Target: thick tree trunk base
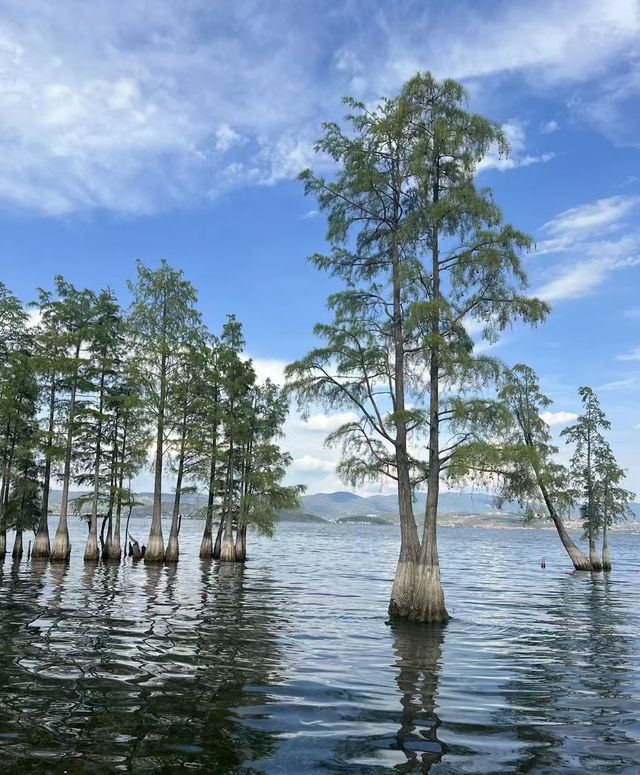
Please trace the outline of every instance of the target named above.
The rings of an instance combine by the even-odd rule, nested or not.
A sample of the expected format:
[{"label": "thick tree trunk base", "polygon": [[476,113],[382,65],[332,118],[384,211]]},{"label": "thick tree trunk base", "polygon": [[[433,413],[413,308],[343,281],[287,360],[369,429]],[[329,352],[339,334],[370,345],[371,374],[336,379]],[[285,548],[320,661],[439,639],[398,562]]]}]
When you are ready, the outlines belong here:
[{"label": "thick tree trunk base", "polygon": [[163,563],[165,558],[164,543],[161,536],[156,535],[149,537],[149,543],[145,550],[144,557],[145,563]]},{"label": "thick tree trunk base", "polygon": [[602,557],[602,570],[605,572],[610,572],[612,567],[609,553],[607,549],[604,549]]},{"label": "thick tree trunk base", "polygon": [[170,563],[177,563],[179,559],[179,544],[177,535],[170,535],[168,541],[165,553],[165,562]]},{"label": "thick tree trunk base", "polygon": [[199,555],[199,559],[211,559],[213,556],[213,545],[211,533],[210,532],[208,536],[204,535],[200,546]]},{"label": "thick tree trunk base", "polygon": [[32,558],[42,558],[49,557],[51,551],[50,540],[48,530],[39,530],[36,536],[31,553]]},{"label": "thick tree trunk base", "polygon": [[595,551],[590,551],[590,560],[591,570],[598,572],[603,570],[602,565],[600,560]]},{"label": "thick tree trunk base", "polygon": [[0,531],[0,560],[4,560],[6,553],[6,531],[2,530],[4,531]]},{"label": "thick tree trunk base", "polygon": [[590,571],[593,569],[591,563],[583,553],[579,549],[575,548],[575,550],[567,548],[567,552],[571,560],[575,570],[582,571]]},{"label": "thick tree trunk base", "polygon": [[398,617],[417,622],[428,623],[446,623],[450,618],[445,606],[444,596],[440,579],[439,568],[417,562],[405,561],[398,564],[389,607],[389,614],[394,617]]},{"label": "thick tree trunk base", "polygon": [[106,543],[103,551],[102,556],[103,561],[114,561],[119,562],[122,554],[120,542],[119,538]]},{"label": "thick tree trunk base", "polygon": [[68,529],[63,531],[57,532],[51,549],[50,558],[51,562],[67,562],[70,556],[71,548],[69,541]]},{"label": "thick tree trunk base", "polygon": [[235,544],[232,537],[225,537],[222,541],[221,545],[220,554],[220,562],[236,562],[236,549]]},{"label": "thick tree trunk base", "polygon": [[84,562],[99,562],[100,554],[98,547],[97,534],[92,531],[89,535],[86,545],[84,555]]},{"label": "thick tree trunk base", "polygon": [[14,561],[18,561],[22,558],[23,554],[23,535],[22,531],[17,531],[16,534],[12,553],[12,557]]}]

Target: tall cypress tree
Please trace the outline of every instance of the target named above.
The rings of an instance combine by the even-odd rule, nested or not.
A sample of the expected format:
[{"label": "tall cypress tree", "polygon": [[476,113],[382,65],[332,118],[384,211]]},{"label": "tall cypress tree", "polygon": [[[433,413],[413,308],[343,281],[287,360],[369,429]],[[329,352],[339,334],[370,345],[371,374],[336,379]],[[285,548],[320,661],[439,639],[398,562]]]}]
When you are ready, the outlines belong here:
[{"label": "tall cypress tree", "polygon": [[[464,88],[453,81],[437,82],[430,74],[418,74],[405,85],[397,98],[382,100],[375,109],[349,99],[348,130],[329,123],[316,147],[334,160],[339,168],[335,180],[326,180],[306,170],[302,176],[307,194],[315,196],[321,210],[328,214],[330,254],[311,256],[312,263],[344,282],[346,288],[329,299],[334,321],[315,329],[325,343],[288,368],[289,383],[303,404],[313,402],[350,407],[359,417],[332,437],[342,443],[345,454],[340,471],[351,481],[388,476],[397,484],[402,543],[390,601],[390,613],[421,621],[443,621],[448,619],[440,579],[436,532],[440,480],[491,422],[491,406],[462,390],[452,396],[452,385],[469,385],[479,390],[499,374],[492,360],[475,357],[467,324],[479,325],[482,337],[493,339],[517,317],[534,323],[544,317],[547,306],[522,294],[527,282],[518,255],[531,244],[528,237],[505,223],[488,190],[477,189],[473,180],[478,163],[494,144],[507,149],[500,127],[467,111]],[[412,501],[414,488],[426,485],[427,502],[423,532],[419,539]]]},{"label": "tall cypress tree", "polygon": [[163,562],[165,553],[162,526],[162,480],[168,434],[173,424],[170,414],[175,383],[181,353],[187,345],[193,330],[200,326],[200,317],[195,308],[197,297],[195,289],[184,277],[182,271],[173,269],[163,258],[158,269],[154,270],[137,261],[137,280],[129,285],[133,297],[128,325],[133,349],[132,364],[136,378],[141,387],[147,411],[153,418],[155,426],[154,485],[152,522],[144,562]]}]

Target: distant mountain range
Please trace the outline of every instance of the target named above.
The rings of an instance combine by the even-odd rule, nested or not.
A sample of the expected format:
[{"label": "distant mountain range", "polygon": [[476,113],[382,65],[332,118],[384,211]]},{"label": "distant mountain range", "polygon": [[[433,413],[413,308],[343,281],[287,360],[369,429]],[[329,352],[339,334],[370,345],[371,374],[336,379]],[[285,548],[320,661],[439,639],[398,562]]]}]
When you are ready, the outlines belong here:
[{"label": "distant mountain range", "polygon": [[[399,522],[397,500],[393,494],[362,497],[351,492],[340,491],[331,493],[315,493],[302,496],[300,510],[281,512],[281,521],[318,522],[340,520],[346,518],[354,522],[354,517],[383,519],[388,522]],[[452,515],[496,516],[500,515],[511,516],[519,514],[520,510],[517,503],[505,501],[499,509],[496,497],[484,492],[441,492],[438,513]],[[202,494],[183,494],[181,502],[183,516],[196,518],[205,508],[206,496]],[[133,509],[132,516],[146,516],[150,514],[153,495],[147,492],[136,495],[140,504]],[[426,493],[418,492],[415,497],[414,508],[416,517],[424,513],[426,502]],[[52,490],[50,494],[50,507],[52,512],[58,512],[62,491]],[[163,514],[170,514],[173,507],[173,495],[169,493],[163,497]],[[632,508],[636,520],[640,520],[640,503],[633,503]],[[87,493],[73,492],[69,495],[73,499]]]}]

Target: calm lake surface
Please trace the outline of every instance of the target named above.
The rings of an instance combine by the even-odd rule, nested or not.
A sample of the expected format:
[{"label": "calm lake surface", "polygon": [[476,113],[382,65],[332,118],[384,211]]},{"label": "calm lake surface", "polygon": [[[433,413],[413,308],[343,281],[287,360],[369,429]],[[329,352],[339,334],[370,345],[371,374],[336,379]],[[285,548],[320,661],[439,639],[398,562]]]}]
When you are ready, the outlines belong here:
[{"label": "calm lake surface", "polygon": [[[184,769],[214,773],[592,773],[640,773],[640,535],[612,535],[614,570],[610,575],[573,573],[553,531],[442,528],[440,542],[444,586],[453,620],[444,628],[387,625],[386,608],[398,547],[398,528],[360,525],[281,525],[273,541],[250,537],[250,558],[244,568],[199,562],[200,523],[183,521],[181,558],[177,568],[126,564],[83,567],[84,526],[75,523],[70,566],[5,561],[0,573],[0,771],[22,773],[178,772]],[[147,524],[132,519],[132,533],[141,538]]]}]

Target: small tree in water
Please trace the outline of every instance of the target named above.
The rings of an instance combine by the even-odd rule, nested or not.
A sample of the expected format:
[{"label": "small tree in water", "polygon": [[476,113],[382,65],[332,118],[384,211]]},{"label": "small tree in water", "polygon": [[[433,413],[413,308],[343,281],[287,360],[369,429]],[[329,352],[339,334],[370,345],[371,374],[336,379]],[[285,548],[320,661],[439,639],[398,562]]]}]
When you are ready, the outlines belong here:
[{"label": "small tree in water", "polygon": [[563,518],[574,507],[577,494],[571,483],[569,471],[553,459],[558,449],[553,445],[548,427],[541,415],[551,404],[551,400],[541,392],[536,374],[531,368],[523,364],[518,364],[503,374],[498,394],[506,409],[505,426],[501,433],[501,443],[490,449],[479,449],[476,461],[471,467],[499,483],[500,495],[503,500],[515,500],[524,508],[526,516],[533,518],[550,518],[553,522],[563,546],[576,570],[591,570],[591,563],[572,539],[564,525]]},{"label": "small tree in water", "polygon": [[[418,74],[405,85],[398,97],[381,101],[375,110],[349,99],[351,129],[344,131],[336,124],[327,124],[316,149],[330,156],[340,167],[333,182],[307,171],[302,174],[307,194],[315,196],[328,217],[331,254],[312,256],[312,263],[345,282],[346,289],[328,299],[334,321],[315,330],[325,343],[288,368],[289,384],[303,406],[317,401],[328,407],[342,406],[356,412],[359,419],[342,427],[331,439],[343,445],[342,476],[351,483],[388,476],[397,483],[401,536],[400,554],[390,601],[390,613],[421,621],[444,621],[448,618],[441,586],[436,531],[440,481],[474,442],[488,440],[494,403],[474,394],[499,374],[496,362],[475,356],[466,326],[472,321],[490,341],[516,317],[534,323],[546,315],[546,304],[520,295],[527,282],[518,255],[531,244],[528,237],[505,224],[488,191],[476,189],[473,178],[478,164],[493,145],[506,150],[504,136],[498,126],[466,111],[464,87],[452,81],[437,82],[428,74]],[[421,540],[413,511],[413,490],[426,484],[427,504]]]},{"label": "small tree in water", "polygon": [[[600,405],[598,398],[590,387],[581,387],[579,391],[584,410],[575,423],[562,431],[568,443],[574,443],[574,451],[571,461],[571,471],[582,501],[580,508],[584,532],[589,542],[590,562],[593,570],[610,570],[611,566],[608,547],[608,529],[614,521],[626,517],[629,513],[629,505],[635,495],[619,486],[625,476],[624,471],[617,463],[610,446],[604,435],[611,425]],[[596,541],[601,531],[603,535],[602,561],[598,555]]]}]

